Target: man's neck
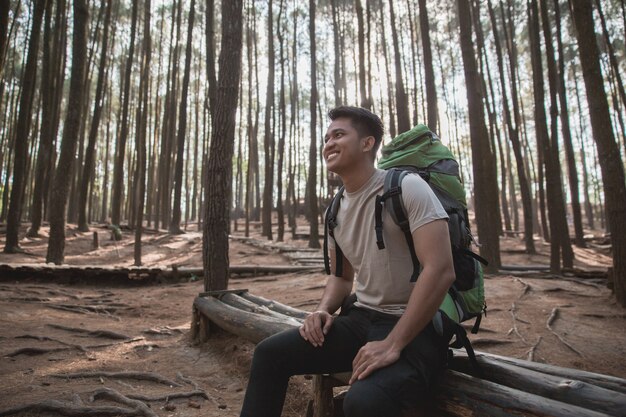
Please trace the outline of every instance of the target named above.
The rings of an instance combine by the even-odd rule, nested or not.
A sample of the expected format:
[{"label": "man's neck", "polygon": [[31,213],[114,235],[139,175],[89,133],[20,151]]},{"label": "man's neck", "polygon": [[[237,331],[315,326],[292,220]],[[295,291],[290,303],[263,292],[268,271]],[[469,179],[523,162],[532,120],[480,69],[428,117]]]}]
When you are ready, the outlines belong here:
[{"label": "man's neck", "polygon": [[376,170],[373,164],[367,164],[367,165],[358,167],[350,170],[350,172],[340,175],[346,191],[349,192],[356,192],[369,180]]}]

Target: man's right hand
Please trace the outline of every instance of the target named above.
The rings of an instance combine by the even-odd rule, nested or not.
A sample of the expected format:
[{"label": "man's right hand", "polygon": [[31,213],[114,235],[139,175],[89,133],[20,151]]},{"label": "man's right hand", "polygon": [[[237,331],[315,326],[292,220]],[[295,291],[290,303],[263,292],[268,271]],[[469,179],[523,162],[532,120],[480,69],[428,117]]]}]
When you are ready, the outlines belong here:
[{"label": "man's right hand", "polygon": [[316,347],[322,346],[325,336],[331,328],[334,318],[332,315],[325,311],[316,311],[309,314],[302,325],[299,329],[300,335],[307,341]]}]

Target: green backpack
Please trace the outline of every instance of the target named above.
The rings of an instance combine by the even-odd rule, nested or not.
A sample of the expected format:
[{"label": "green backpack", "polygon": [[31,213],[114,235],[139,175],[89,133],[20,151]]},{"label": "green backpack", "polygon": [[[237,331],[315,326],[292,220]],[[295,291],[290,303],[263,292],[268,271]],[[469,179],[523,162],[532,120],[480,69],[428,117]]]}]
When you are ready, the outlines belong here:
[{"label": "green backpack", "polygon": [[[417,173],[427,182],[450,217],[448,222],[456,279],[432,321],[436,329],[441,334],[451,321],[457,324],[453,325],[456,338],[454,347],[465,347],[470,354],[471,346],[464,330],[458,323],[475,318],[472,333],[477,333],[482,316],[486,311],[484,292],[484,281],[481,263],[487,266],[487,261],[469,249],[473,240],[470,229],[465,192],[459,173],[459,166],[451,152],[426,125],[417,125],[412,129],[395,137],[390,143],[382,148],[382,157],[378,164],[379,168],[387,170],[382,195],[376,197],[375,220],[375,230],[378,248],[384,249],[382,210],[387,209],[394,221],[404,233],[413,263],[414,269],[410,279],[413,283],[418,278],[421,268],[415,253],[407,215],[401,196],[401,184],[404,177],[412,173]],[[332,200],[326,212],[324,256],[327,275],[330,270],[327,242],[328,236],[332,237],[341,198],[344,191],[342,187]],[[340,275],[342,271],[341,261],[344,255],[336,244],[336,273]]]},{"label": "green backpack", "polygon": [[[384,187],[384,193],[380,198],[387,209],[396,223],[404,230],[408,225],[400,193],[402,179],[410,172],[416,172],[427,182],[439,200],[449,216],[449,229],[456,280],[440,309],[456,323],[476,318],[473,334],[477,332],[482,315],[486,310],[484,291],[484,281],[481,263],[487,265],[487,261],[470,250],[473,238],[471,234],[465,192],[459,173],[459,166],[451,152],[426,125],[417,125],[412,129],[396,137],[387,145],[382,148],[382,157],[379,162],[379,168],[388,170]],[[405,233],[409,245],[412,250],[412,237],[409,231]],[[414,267],[418,268],[418,264],[414,259]]]}]

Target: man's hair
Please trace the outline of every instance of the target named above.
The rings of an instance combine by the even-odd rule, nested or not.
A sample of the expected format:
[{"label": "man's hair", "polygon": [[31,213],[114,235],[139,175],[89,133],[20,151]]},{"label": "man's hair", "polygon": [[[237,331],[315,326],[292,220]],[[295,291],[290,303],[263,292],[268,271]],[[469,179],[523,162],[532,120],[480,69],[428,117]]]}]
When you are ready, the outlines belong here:
[{"label": "man's hair", "polygon": [[360,137],[374,136],[375,141],[372,151],[375,156],[382,141],[382,138],[384,131],[383,123],[379,117],[365,108],[350,106],[340,106],[330,110],[328,114],[329,118],[333,121],[341,117],[349,118],[352,126],[356,129]]}]

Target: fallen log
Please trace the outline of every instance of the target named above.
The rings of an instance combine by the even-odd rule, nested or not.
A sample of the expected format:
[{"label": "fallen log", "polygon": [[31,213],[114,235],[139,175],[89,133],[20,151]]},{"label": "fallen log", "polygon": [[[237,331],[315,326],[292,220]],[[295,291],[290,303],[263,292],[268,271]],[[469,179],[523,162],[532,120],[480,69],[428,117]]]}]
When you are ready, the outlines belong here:
[{"label": "fallen log", "polygon": [[[483,379],[518,390],[545,397],[584,408],[616,416],[626,416],[626,394],[621,393],[572,378],[566,378],[532,370],[497,360],[486,355],[478,354],[477,361],[481,370]],[[475,370],[466,355],[459,355],[454,358],[450,367],[456,371],[475,376]]]},{"label": "fallen log", "polygon": [[239,295],[232,293],[227,293],[220,297],[221,301],[231,306],[241,310],[276,318],[290,322],[297,326],[301,325],[302,321],[275,311],[271,310],[267,307],[256,304],[251,301],[247,300]]},{"label": "fallen log", "polygon": [[[0,281],[13,281],[17,279],[49,279],[58,282],[68,283],[91,281],[98,283],[104,282],[109,283],[122,281],[143,284],[153,281],[186,279],[193,276],[203,277],[203,268],[189,267],[158,268],[150,267],[120,267],[98,266],[80,266],[37,264],[0,264]],[[322,266],[312,265],[231,265],[229,271],[231,275],[250,276],[308,272],[319,272],[323,270]]]},{"label": "fallen log", "polygon": [[268,307],[269,309],[280,313],[288,316],[300,319],[305,319],[309,313],[303,310],[294,308],[290,306],[277,302],[273,300],[269,300],[259,296],[257,296],[248,292],[244,292],[246,293],[241,294],[242,297],[259,305]]},{"label": "fallen log", "polygon": [[[618,416],[626,415],[626,380],[608,376],[476,352],[480,363],[487,375],[485,380],[471,375],[474,371],[461,351],[455,350],[452,368],[443,374],[436,390],[433,394],[434,401],[429,401],[423,410],[418,410],[409,416],[431,416],[440,417],[478,415],[501,416],[560,417],[581,416],[585,417]],[[270,303],[274,302],[246,293],[238,295],[230,294],[224,295],[233,305],[229,305],[214,297],[194,299],[194,308],[214,324],[227,331],[256,343],[273,334],[294,327],[294,319],[268,316],[265,311],[259,312],[251,304],[243,303],[241,299]],[[332,416],[333,405],[337,400],[333,398],[333,387],[347,384],[344,376],[324,376],[316,375],[315,404],[307,415],[311,417]],[[234,305],[255,311],[244,311]]]},{"label": "fallen log", "polygon": [[439,381],[435,400],[425,402],[438,413],[429,415],[465,415],[488,416],[561,417],[593,417],[608,416],[606,414],[519,390],[514,389],[488,381],[479,379],[456,371],[448,370],[442,376]]},{"label": "fallen log", "polygon": [[[513,365],[517,367],[531,370],[565,379],[577,380],[626,395],[626,379],[585,371],[572,369],[558,366],[523,360],[489,353],[476,351],[477,358],[483,357],[488,358],[501,363]],[[463,357],[465,353],[455,349],[453,355]]]},{"label": "fallen log", "polygon": [[205,298],[197,297],[194,301],[194,307],[209,319],[208,320],[224,330],[250,341],[256,343],[278,332],[291,328],[296,327],[292,320],[284,320],[274,317],[265,316],[238,309],[228,305],[212,297]]}]

